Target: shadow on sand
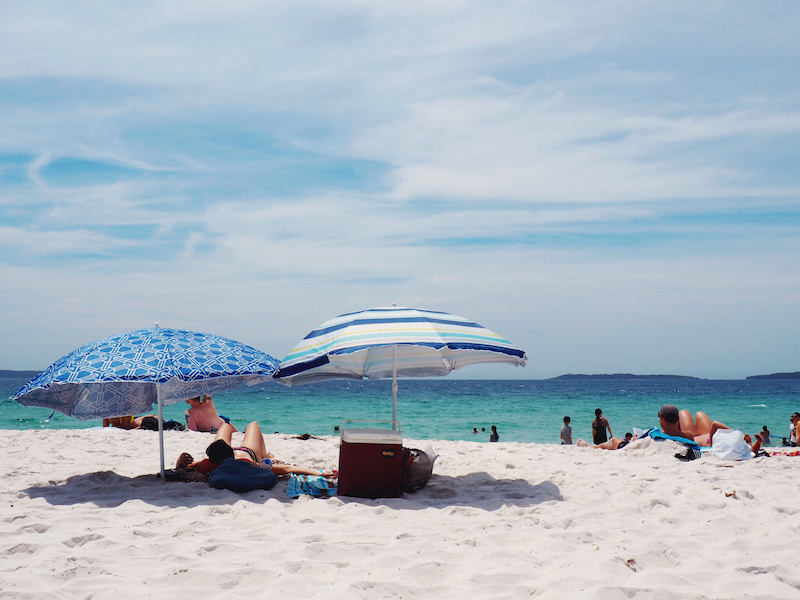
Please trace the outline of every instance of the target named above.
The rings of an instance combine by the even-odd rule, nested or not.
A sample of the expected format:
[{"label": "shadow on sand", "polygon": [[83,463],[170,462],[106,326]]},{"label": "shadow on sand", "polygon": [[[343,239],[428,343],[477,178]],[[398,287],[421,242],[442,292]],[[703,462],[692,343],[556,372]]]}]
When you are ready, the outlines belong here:
[{"label": "shadow on sand", "polygon": [[[124,477],[112,471],[101,471],[69,477],[65,482],[53,482],[49,485],[31,487],[21,491],[33,499],[41,498],[52,505],[71,505],[89,503],[105,508],[113,508],[132,500],[138,500],[154,506],[187,507],[230,504],[239,500],[262,504],[271,498],[288,505],[295,502],[286,495],[286,482],[280,481],[272,490],[255,490],[241,495],[225,490],[216,490],[203,483],[162,482],[157,475],[143,475],[135,477]],[[368,499],[340,496],[338,500],[342,502],[409,510],[458,506],[470,506],[487,510],[495,510],[505,506],[527,507],[551,501],[563,501],[558,486],[548,481],[532,484],[522,479],[496,479],[485,471],[455,477],[434,475],[426,487],[414,493],[405,493],[399,498]]]}]

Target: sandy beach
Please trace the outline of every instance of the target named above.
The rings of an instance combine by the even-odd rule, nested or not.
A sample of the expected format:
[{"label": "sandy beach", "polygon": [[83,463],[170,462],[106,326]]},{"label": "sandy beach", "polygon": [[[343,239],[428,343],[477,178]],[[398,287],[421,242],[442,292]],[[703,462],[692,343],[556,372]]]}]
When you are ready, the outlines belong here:
[{"label": "sandy beach", "polygon": [[[797,559],[800,531],[796,473],[800,457],[765,457],[739,463],[722,462],[710,455],[686,464],[674,458],[677,444],[636,442],[620,452],[552,445],[405,440],[406,447],[433,447],[439,454],[432,480],[424,490],[395,499],[311,498],[288,499],[284,481],[271,490],[240,494],[216,490],[201,483],[161,483],[158,479],[158,445],[156,432],[101,429],[1,431],[5,467],[0,490],[0,598],[84,598],[117,600],[147,598],[600,598],[605,599],[800,598],[800,570]],[[265,436],[268,448],[281,460],[319,468],[337,467],[338,439],[301,440],[275,434]],[[165,433],[167,466],[184,450],[201,457],[212,436],[188,431]]]}]

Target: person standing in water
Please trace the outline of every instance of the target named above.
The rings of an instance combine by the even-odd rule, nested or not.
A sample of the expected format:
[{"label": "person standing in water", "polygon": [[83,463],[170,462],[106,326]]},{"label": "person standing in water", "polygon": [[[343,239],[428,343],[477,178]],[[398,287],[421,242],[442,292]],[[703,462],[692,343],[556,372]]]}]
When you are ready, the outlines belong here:
[{"label": "person standing in water", "polygon": [[598,407],[595,412],[596,417],[592,423],[592,431],[594,444],[597,445],[606,442],[609,438],[613,436],[608,420],[602,416],[602,410]]},{"label": "person standing in water", "polygon": [[491,442],[498,442],[499,440],[499,435],[497,431],[496,425],[492,425],[491,428],[491,432],[489,440]]}]

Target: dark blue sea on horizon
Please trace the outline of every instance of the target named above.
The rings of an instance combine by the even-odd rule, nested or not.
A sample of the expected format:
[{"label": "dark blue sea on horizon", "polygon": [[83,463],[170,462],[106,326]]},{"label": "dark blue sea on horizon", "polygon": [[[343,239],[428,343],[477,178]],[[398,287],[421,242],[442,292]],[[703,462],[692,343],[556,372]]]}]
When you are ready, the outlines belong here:
[{"label": "dark blue sea on horizon", "polygon": [[[646,428],[657,424],[657,411],[666,402],[694,412],[701,410],[734,428],[753,433],[766,424],[775,438],[787,435],[790,415],[800,409],[800,380],[753,380],[635,379],[473,380],[437,379],[403,379],[399,380],[398,417],[405,438],[487,441],[491,425],[497,425],[502,441],[548,443],[558,443],[564,415],[572,417],[573,437],[589,439],[594,410],[599,407],[610,422],[614,434],[620,436],[634,427]],[[257,420],[265,433],[331,435],[344,419],[391,420],[391,380],[372,381],[332,381],[290,388],[273,382],[214,394],[219,413],[229,416],[241,431],[249,421]],[[100,421],[81,421],[47,409],[23,406],[7,398],[27,382],[22,379],[0,379],[0,429],[70,429],[102,426]],[[188,405],[182,403],[164,407],[164,418],[181,421]],[[486,429],[485,433],[472,434],[473,427]]]}]

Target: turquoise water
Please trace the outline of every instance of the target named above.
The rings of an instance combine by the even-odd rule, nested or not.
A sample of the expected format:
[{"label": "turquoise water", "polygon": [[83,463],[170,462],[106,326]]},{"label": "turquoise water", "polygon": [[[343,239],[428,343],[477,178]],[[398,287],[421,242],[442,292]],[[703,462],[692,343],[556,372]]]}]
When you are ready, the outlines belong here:
[{"label": "turquoise water", "polygon": [[[487,441],[491,425],[496,425],[503,441],[558,443],[564,414],[572,417],[573,438],[591,439],[591,424],[595,408],[602,408],[616,436],[620,436],[634,427],[646,428],[657,424],[657,412],[662,404],[669,403],[694,411],[701,410],[734,428],[753,433],[766,425],[777,438],[788,434],[790,414],[800,410],[800,380],[751,380],[721,381],[670,379],[666,380],[527,380],[511,381],[439,379],[404,379],[399,381],[398,414],[404,436],[408,438]],[[240,430],[251,420],[257,420],[265,433],[310,433],[316,435],[330,435],[343,419],[366,419],[387,420],[391,418],[391,380],[373,381],[333,381],[292,388],[272,383],[215,394],[215,402],[220,413],[229,416]],[[7,397],[24,385],[26,380],[0,379],[0,429],[100,427],[101,421],[80,422],[59,412],[51,416],[51,410],[21,406]],[[164,418],[182,421],[186,403],[164,407]],[[472,427],[487,429],[486,433],[472,434]]]}]

